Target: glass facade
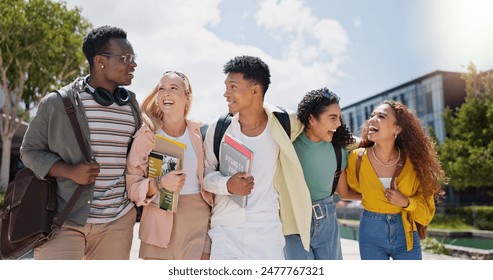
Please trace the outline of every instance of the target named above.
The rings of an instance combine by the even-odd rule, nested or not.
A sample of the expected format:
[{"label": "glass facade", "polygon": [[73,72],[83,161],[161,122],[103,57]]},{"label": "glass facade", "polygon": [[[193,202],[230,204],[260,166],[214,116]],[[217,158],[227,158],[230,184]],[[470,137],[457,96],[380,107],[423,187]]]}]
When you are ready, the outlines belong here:
[{"label": "glass facade", "polygon": [[[445,75],[453,75],[453,78],[448,77],[447,79],[452,82],[456,82],[460,77],[460,73],[436,71],[419,78],[412,81],[393,88],[392,90],[380,93],[357,103],[342,108],[343,115],[348,116],[349,129],[354,134],[359,136],[360,131],[360,127],[368,118],[378,104],[384,100],[390,99],[402,102],[417,114],[426,130],[430,132],[430,126],[440,142],[444,140],[445,134],[443,121],[441,115],[446,105],[444,101],[444,96],[448,94],[458,94],[456,93],[449,93],[444,91]],[[463,89],[463,94],[465,97],[465,89]]]}]

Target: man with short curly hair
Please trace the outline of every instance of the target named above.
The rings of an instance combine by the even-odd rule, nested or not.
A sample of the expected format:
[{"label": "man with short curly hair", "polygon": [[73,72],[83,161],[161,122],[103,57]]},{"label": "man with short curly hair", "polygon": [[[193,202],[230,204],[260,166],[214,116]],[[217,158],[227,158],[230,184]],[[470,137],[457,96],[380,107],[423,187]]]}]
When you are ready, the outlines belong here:
[{"label": "man with short curly hair", "polygon": [[[270,72],[268,66],[259,57],[239,56],[230,60],[224,67],[226,90],[224,94],[230,112],[235,114],[226,132],[239,140],[254,152],[251,173],[238,173],[232,176],[224,176],[217,170],[219,162],[215,155],[213,148],[215,129],[217,121],[210,124],[205,141],[205,189],[216,194],[209,234],[212,240],[211,259],[284,259],[283,249],[285,244],[284,235],[291,234],[299,234],[308,251],[310,232],[311,206],[310,195],[303,177],[302,170],[290,138],[274,114],[280,108],[263,102],[270,83]],[[293,113],[290,117],[291,129],[291,138],[301,134],[302,126]],[[231,199],[232,195],[247,196],[247,203],[244,208]]]}]

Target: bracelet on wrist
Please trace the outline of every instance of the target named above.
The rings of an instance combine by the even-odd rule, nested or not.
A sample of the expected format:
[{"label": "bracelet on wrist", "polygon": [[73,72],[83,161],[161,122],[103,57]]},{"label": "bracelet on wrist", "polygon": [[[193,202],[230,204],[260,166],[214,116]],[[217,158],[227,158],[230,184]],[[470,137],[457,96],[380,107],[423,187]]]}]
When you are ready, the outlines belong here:
[{"label": "bracelet on wrist", "polygon": [[161,188],[161,182],[160,184],[162,176],[158,176],[154,178],[154,189],[158,192],[160,192]]}]

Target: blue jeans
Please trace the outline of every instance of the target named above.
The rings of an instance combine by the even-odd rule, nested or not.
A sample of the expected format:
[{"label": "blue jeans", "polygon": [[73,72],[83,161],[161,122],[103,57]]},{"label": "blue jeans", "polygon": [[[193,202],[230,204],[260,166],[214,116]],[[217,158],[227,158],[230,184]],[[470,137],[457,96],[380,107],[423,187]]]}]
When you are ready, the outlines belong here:
[{"label": "blue jeans", "polygon": [[286,244],[284,248],[285,256],[287,260],[342,260],[342,252],[339,231],[339,226],[337,220],[332,195],[330,197],[312,202],[312,217],[310,235],[310,248],[307,252],[303,247],[301,240],[300,235],[296,234],[285,236]]},{"label": "blue jeans", "polygon": [[395,260],[422,260],[422,254],[417,230],[413,232],[413,248],[407,252],[406,241],[401,214],[382,214],[371,212],[364,210],[359,227],[359,244],[360,256],[362,260],[388,260],[391,258]]}]

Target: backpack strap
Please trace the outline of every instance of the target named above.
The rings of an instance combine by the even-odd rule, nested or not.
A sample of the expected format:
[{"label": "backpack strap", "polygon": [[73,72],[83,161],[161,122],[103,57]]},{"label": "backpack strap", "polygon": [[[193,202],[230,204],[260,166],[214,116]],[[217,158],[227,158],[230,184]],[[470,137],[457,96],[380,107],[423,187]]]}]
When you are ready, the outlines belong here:
[{"label": "backpack strap", "polygon": [[[216,159],[219,159],[219,155],[220,143],[222,139],[224,134],[231,122],[231,119],[232,115],[228,112],[222,115],[221,115],[217,122],[214,135],[213,148]],[[218,165],[218,171],[219,169],[219,163]]]},{"label": "backpack strap", "polygon": [[202,138],[203,142],[205,140],[206,134],[207,131],[209,126],[208,124],[204,124],[204,125],[200,127],[200,131]]},{"label": "backpack strap", "polygon": [[335,150],[336,160],[337,164],[335,173],[334,174],[333,184],[332,189],[331,195],[333,195],[337,187],[339,179],[341,172],[341,166],[342,158],[341,147],[338,145],[334,145],[333,143],[334,152]]},{"label": "backpack strap", "polygon": [[360,148],[358,151],[358,155],[356,163],[356,174],[357,180],[359,183],[359,174],[362,158],[366,149],[367,148]]},{"label": "backpack strap", "polygon": [[282,112],[273,112],[275,116],[278,120],[284,129],[286,133],[290,138],[291,135],[291,127],[290,122],[289,115],[285,109],[283,107],[277,106]]},{"label": "backpack strap", "polygon": [[[213,148],[216,159],[219,159],[219,155],[220,145],[222,139],[225,132],[231,123],[232,115],[228,112],[220,116],[217,122],[214,135]],[[277,106],[282,112],[274,112],[274,115],[278,120],[284,129],[289,137],[291,133],[291,127],[290,122],[289,115],[283,107]]]}]

